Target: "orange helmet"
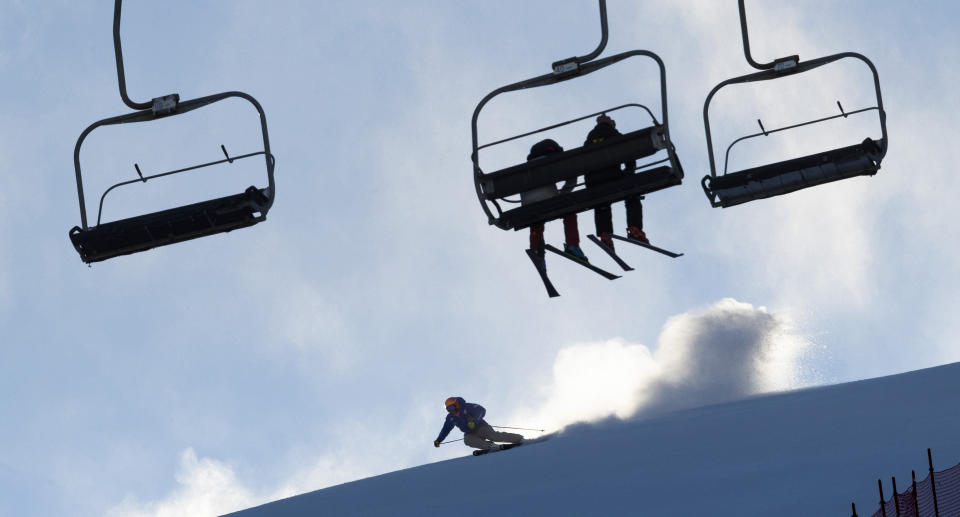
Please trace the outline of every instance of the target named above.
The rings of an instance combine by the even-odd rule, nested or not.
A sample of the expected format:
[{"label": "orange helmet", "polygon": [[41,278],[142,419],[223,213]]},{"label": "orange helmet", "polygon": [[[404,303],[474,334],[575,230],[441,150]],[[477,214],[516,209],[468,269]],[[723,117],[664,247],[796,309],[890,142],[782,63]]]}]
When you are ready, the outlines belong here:
[{"label": "orange helmet", "polygon": [[445,406],[447,411],[454,414],[458,414],[462,406],[463,399],[459,397],[448,397],[445,402]]}]

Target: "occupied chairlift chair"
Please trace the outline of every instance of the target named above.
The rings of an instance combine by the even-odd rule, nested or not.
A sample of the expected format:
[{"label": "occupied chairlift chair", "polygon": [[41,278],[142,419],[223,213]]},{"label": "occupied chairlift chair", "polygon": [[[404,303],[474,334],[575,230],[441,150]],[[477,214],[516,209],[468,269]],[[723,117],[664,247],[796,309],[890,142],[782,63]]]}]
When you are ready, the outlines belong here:
[{"label": "occupied chairlift chair", "polygon": [[[260,104],[250,95],[235,90],[180,102],[178,94],[172,94],[141,103],[134,102],[127,96],[120,39],[121,0],[115,0],[113,34],[120,95],[126,106],[139,111],[98,121],[86,128],[77,141],[74,153],[74,162],[81,216],[81,226],[74,226],[69,233],[70,239],[84,262],[90,263],[166,245],[246,227],[262,222],[273,203],[275,194],[274,171],[275,160],[271,154],[265,114]],[[242,98],[251,103],[259,114],[263,143],[263,150],[237,156],[230,156],[222,145],[224,159],[171,171],[145,176],[135,163],[138,178],[118,183],[108,188],[101,196],[96,225],[88,226],[80,162],[80,149],[86,137],[97,127],[134,122],[144,122],[185,113],[231,97]],[[264,155],[267,177],[267,187],[250,186],[242,193],[105,223],[101,221],[104,198],[114,189],[152,179],[251,157]]]},{"label": "occupied chairlift chair", "polygon": [[[472,119],[472,157],[476,192],[490,224],[505,230],[518,230],[593,208],[601,204],[620,201],[632,196],[646,194],[682,183],[683,173],[669,134],[665,69],[663,62],[655,53],[642,50],[629,51],[594,61],[605,48],[608,35],[605,0],[599,0],[602,36],[599,47],[588,55],[555,62],[550,73],[499,88],[482,99],[474,111]],[[605,113],[629,107],[644,109],[652,119],[653,126],[608,139],[600,144],[570,149],[558,154],[488,173],[483,172],[479,159],[480,150],[587,119],[605,112],[595,113],[483,145],[478,144],[477,122],[481,109],[492,99],[501,93],[555,84],[588,74],[634,56],[647,56],[659,65],[660,75],[662,123],[658,122],[650,110],[641,104],[627,104],[608,109]],[[639,166],[623,179],[558,195],[545,200],[504,211],[499,202],[519,203],[506,198],[541,186],[553,184],[655,154],[661,150],[666,150],[666,158]]]},{"label": "occupied chairlift chair", "polygon": [[[703,114],[711,173],[702,179],[702,186],[713,207],[728,207],[759,199],[767,198],[826,183],[862,175],[875,175],[887,150],[886,116],[883,106],[878,73],[873,63],[862,54],[845,52],[803,62],[796,55],[761,64],[751,58],[744,4],[744,0],[739,0],[739,11],[745,58],[750,65],[763,71],[727,80],[716,86],[706,98]],[[771,80],[815,69],[845,58],[862,60],[873,74],[877,105],[847,112],[838,101],[839,114],[767,131],[758,119],[761,132],[738,138],[727,148],[722,175],[717,173],[708,114],[709,104],[716,93],[726,85]],[[741,141],[799,127],[823,122],[864,112],[877,110],[882,136],[878,141],[868,137],[860,143],[788,160],[734,172],[727,172],[730,149]]]}]

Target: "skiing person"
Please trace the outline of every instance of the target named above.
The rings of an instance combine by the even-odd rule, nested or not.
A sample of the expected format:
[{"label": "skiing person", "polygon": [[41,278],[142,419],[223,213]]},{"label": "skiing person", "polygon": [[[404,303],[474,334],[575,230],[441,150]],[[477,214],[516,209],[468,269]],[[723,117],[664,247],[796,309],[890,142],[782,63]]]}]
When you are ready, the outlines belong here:
[{"label": "skiing person", "polygon": [[[574,189],[576,182],[576,178],[572,178],[564,183],[563,187],[558,191],[555,184],[549,184],[521,193],[521,206],[544,200],[562,193],[568,193]],[[563,221],[565,238],[564,251],[569,254],[583,261],[588,260],[579,246],[579,233],[576,213],[564,216]],[[540,223],[530,226],[530,248],[537,258],[538,266],[546,272],[544,231],[546,223]],[[533,145],[527,157],[527,162],[564,151],[562,147],[552,139],[545,139]]]},{"label": "skiing person", "polygon": [[[649,242],[643,231],[642,206],[641,201],[643,196],[635,195],[624,199],[627,223],[627,236],[645,243]],[[611,236],[613,229],[611,203],[606,203],[595,208],[594,215],[597,234],[603,243],[611,249],[615,248]],[[621,178],[625,174],[632,174],[636,166],[636,161],[624,162],[625,170],[621,169],[619,164],[615,166],[588,174],[585,178],[587,188]],[[584,146],[594,145],[602,142],[607,138],[621,134],[616,128],[616,122],[604,113],[597,117],[595,126],[588,134]]]},{"label": "skiing person", "polygon": [[441,443],[455,426],[465,433],[463,440],[466,445],[478,449],[497,450],[501,447],[495,442],[505,442],[513,444],[523,443],[524,437],[518,434],[495,431],[483,418],[486,410],[478,404],[468,403],[461,397],[451,397],[445,400],[445,406],[448,413],[443,426],[437,438],[433,443],[435,447],[439,447]]}]

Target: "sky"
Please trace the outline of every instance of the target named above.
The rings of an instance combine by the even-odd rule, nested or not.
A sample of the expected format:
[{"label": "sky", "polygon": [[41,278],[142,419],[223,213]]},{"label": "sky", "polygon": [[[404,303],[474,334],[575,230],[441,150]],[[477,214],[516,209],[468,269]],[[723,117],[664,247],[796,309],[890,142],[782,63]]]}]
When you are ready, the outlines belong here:
[{"label": "sky", "polygon": [[[864,53],[879,69],[891,145],[879,173],[728,209],[711,208],[698,183],[709,170],[702,116],[704,97],[718,82],[752,71],[744,60],[735,3],[609,0],[610,39],[604,55],[640,48],[656,52],[666,64],[671,134],[686,174],[683,185],[646,197],[645,232],[658,245],[686,253],[675,260],[624,245],[617,250],[636,270],[611,283],[571,263],[549,260],[549,272],[562,297],[549,300],[523,251],[528,235],[488,226],[470,179],[470,118],[479,100],[498,87],[547,72],[552,61],[593,51],[599,38],[596,2],[488,2],[478,5],[422,1],[400,11],[392,2],[207,1],[156,8],[132,1],[124,7],[122,30],[128,91],[138,101],[177,92],[183,100],[233,89],[250,93],[264,106],[276,165],[277,198],[267,221],[254,227],[85,266],[71,246],[66,232],[80,221],[71,153],[82,130],[99,119],[130,112],[119,99],[112,48],[112,3],[0,1],[0,167],[6,179],[0,205],[0,515],[216,515],[287,495],[464,454],[461,444],[432,448],[447,396],[458,395],[487,406],[490,423],[552,429],[577,421],[719,400],[673,396],[678,391],[729,396],[862,379],[957,361],[957,289],[956,188],[945,144],[957,137],[954,55],[956,7],[944,1],[915,4],[748,2],[752,49],[758,61],[795,53],[806,59],[848,50]],[[221,143],[234,155],[259,149],[257,112],[238,100],[156,122],[96,130],[80,152],[88,204],[108,185],[135,177],[134,164],[154,172],[221,158]],[[869,73],[852,61],[773,86],[729,88],[710,107],[717,149],[764,123],[768,128],[835,113],[837,99],[849,110],[872,103]],[[631,101],[659,107],[655,67],[637,60],[559,85],[499,96],[479,116],[480,140],[488,142]],[[104,204],[107,219],[230,193],[264,181],[262,161],[251,160],[120,190]],[[870,115],[735,148],[737,167],[858,142],[879,132]],[[523,161],[528,141],[490,153],[490,170]],[[736,361],[762,366],[749,381],[728,390]],[[590,124],[553,134],[567,148],[578,146]],[[615,267],[585,241],[586,254],[601,267]],[[548,242],[562,244],[559,222],[547,226]],[[591,214],[579,215],[581,235],[592,233]],[[624,220],[622,205],[614,207],[615,226]]]}]

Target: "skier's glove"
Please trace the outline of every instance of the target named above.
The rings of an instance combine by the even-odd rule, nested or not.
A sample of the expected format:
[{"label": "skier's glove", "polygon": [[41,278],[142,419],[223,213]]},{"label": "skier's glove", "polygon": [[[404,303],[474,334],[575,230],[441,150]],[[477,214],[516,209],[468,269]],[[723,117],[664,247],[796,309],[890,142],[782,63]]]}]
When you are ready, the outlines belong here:
[{"label": "skier's glove", "polygon": [[471,420],[472,421],[468,421],[468,428],[472,430],[476,427],[476,423],[475,422]]},{"label": "skier's glove", "polygon": [[440,445],[440,441],[438,440],[434,440],[433,445],[438,448]]}]

